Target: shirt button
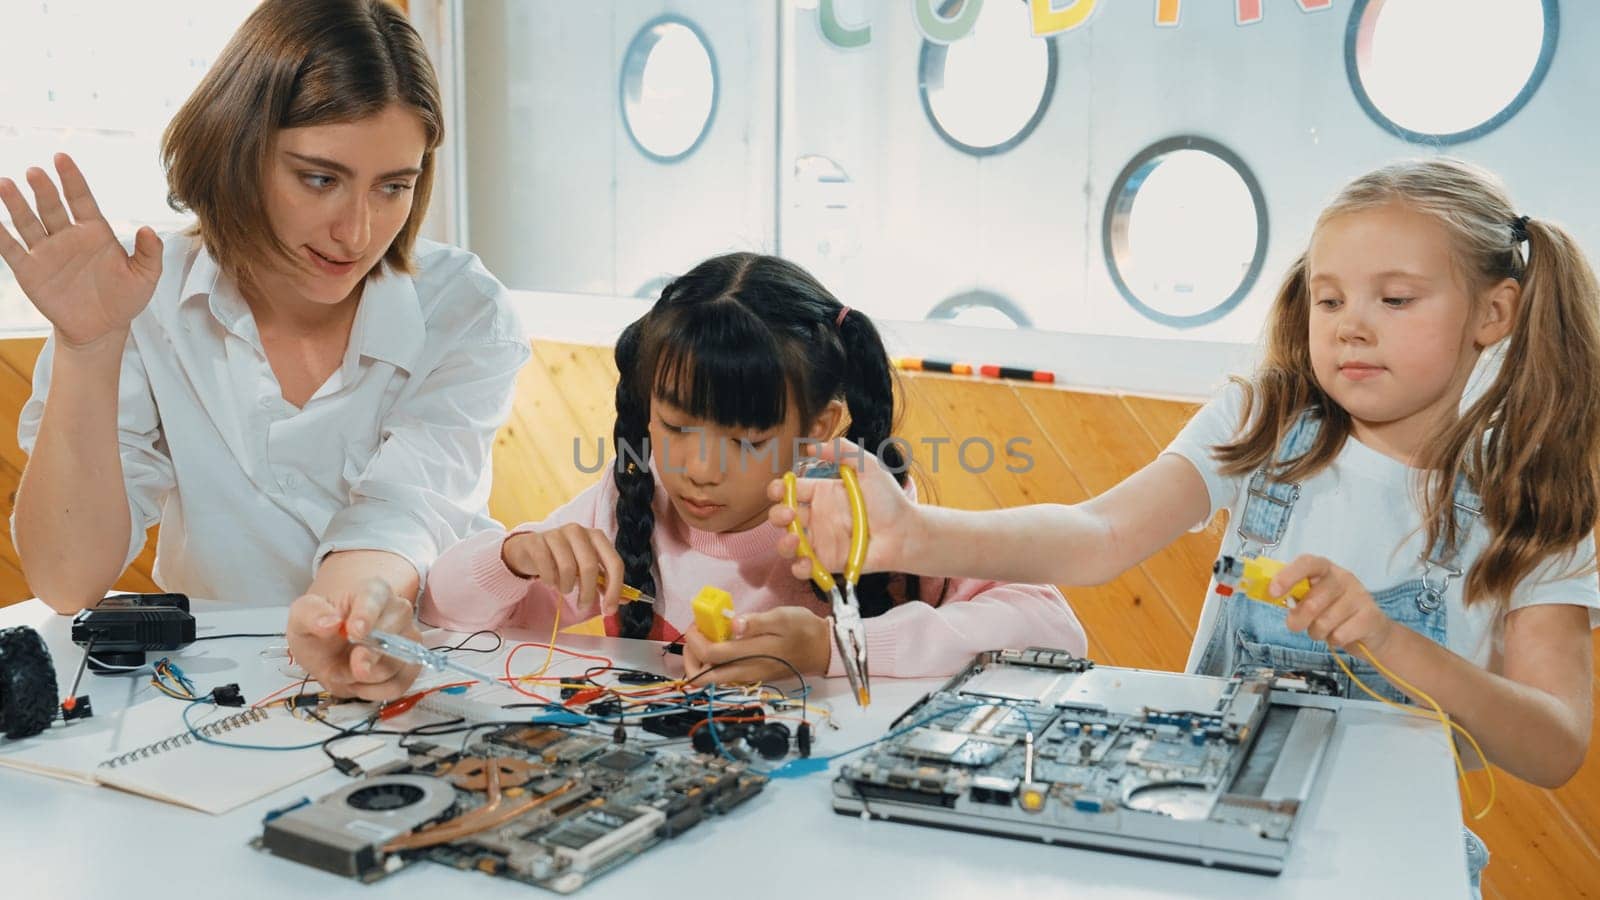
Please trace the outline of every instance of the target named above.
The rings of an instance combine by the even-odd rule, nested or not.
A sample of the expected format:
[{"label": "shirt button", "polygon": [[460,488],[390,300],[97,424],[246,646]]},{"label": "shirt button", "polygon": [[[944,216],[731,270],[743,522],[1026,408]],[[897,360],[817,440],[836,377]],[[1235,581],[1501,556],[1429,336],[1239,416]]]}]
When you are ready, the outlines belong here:
[{"label": "shirt button", "polygon": [[300,483],[300,478],[295,472],[289,472],[284,475],[282,480],[285,486],[292,489],[298,487]]},{"label": "shirt button", "polygon": [[269,396],[262,396],[258,401],[258,403],[261,408],[271,410],[274,406],[274,400]]}]

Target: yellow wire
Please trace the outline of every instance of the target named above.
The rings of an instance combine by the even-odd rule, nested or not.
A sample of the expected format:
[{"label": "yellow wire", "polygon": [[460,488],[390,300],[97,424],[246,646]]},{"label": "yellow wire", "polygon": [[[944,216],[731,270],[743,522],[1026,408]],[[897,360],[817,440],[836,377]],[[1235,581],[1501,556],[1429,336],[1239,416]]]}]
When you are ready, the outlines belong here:
[{"label": "yellow wire", "polygon": [[[1476,739],[1463,727],[1449,718],[1440,705],[1429,695],[1386,668],[1362,641],[1355,644],[1377,670],[1391,683],[1424,700],[1433,710],[1435,716],[1446,728],[1453,760],[1469,807],[1474,804],[1471,788],[1456,743],[1449,733],[1452,729],[1466,739],[1481,761],[1488,779],[1489,797],[1484,807],[1473,815],[1474,820],[1482,820],[1493,807],[1496,799],[1496,783],[1492,768]],[[1337,652],[1332,652],[1333,658],[1349,679],[1367,694],[1389,706],[1414,714],[1428,716],[1427,711],[1393,701],[1375,692],[1353,672]]]},{"label": "yellow wire", "polygon": [[554,620],[551,635],[547,645],[547,656],[540,668],[535,672],[517,677],[518,681],[522,682],[540,677],[552,664],[556,639],[560,625],[560,606],[558,602],[554,607]]},{"label": "yellow wire", "polygon": [[830,723],[834,720],[830,709],[813,705],[808,703],[801,702],[795,705],[802,707],[806,711],[821,716]]},{"label": "yellow wire", "polygon": [[[1384,667],[1363,643],[1361,648],[1371,662],[1387,679],[1425,699],[1451,728],[1465,738],[1481,761],[1489,783],[1489,798],[1484,808],[1473,816],[1475,820],[1482,819],[1493,807],[1496,797],[1496,784],[1493,769],[1475,738],[1462,726],[1446,716],[1439,704],[1419,689]],[[1452,739],[1451,745],[1458,762],[1458,770],[1465,786],[1465,772],[1459,761],[1459,754]],[[1470,803],[1471,793],[1469,788],[1466,792]]]},{"label": "yellow wire", "polygon": [[191,700],[195,699],[193,695],[186,690],[182,689],[181,684],[176,688],[171,688],[159,679],[152,677],[151,684],[159,690],[169,696],[178,699],[187,700]]},{"label": "yellow wire", "polygon": [[192,700],[196,698],[179,693],[172,690],[160,683],[152,680],[152,685],[165,694],[176,699],[185,700]]},{"label": "yellow wire", "polygon": [[[557,605],[550,641],[547,645],[547,656],[537,671],[515,677],[518,683],[537,682],[548,684],[553,681],[555,686],[582,689],[593,688],[594,684],[568,682],[542,677],[552,664],[556,638],[559,632],[560,622],[560,611]],[[637,686],[613,686],[606,689],[624,697],[630,693],[660,690],[665,685],[681,689],[688,682],[680,680]],[[822,715],[831,723],[832,711],[803,702],[797,704],[808,711]],[[752,689],[758,691],[765,689],[777,690],[760,682],[754,682]],[[657,696],[646,700],[645,704],[661,701]],[[640,705],[634,702],[630,707]]]},{"label": "yellow wire", "polygon": [[[197,698],[170,672],[167,663],[163,662],[157,664],[154,668],[150,684],[170,697],[182,700],[193,700]],[[173,684],[170,688],[164,680],[170,678]]]}]

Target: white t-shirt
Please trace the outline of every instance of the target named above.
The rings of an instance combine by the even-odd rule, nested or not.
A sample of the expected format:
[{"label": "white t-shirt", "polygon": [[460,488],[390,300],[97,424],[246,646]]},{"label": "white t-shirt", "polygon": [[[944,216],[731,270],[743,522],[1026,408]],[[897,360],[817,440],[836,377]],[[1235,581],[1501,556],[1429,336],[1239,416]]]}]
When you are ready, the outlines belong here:
[{"label": "white t-shirt", "polygon": [[[155,579],[163,587],[203,598],[285,606],[308,587],[317,563],[330,551],[379,549],[403,556],[424,575],[440,551],[471,533],[496,526],[487,514],[492,440],[508,413],[516,374],[531,352],[502,286],[466,251],[426,241],[416,243],[414,276],[384,273],[367,281],[342,364],[301,409],[285,401],[265,354],[252,314],[237,289],[195,237],[164,234],[163,272],[149,304],[134,321],[122,359],[118,414],[120,455],[133,528],[126,561],[139,555],[151,525],[160,522]],[[19,417],[18,444],[31,454],[49,389],[54,340],[47,341],[35,367],[32,396]]]},{"label": "white t-shirt", "polygon": [[[1351,436],[1330,465],[1300,483],[1301,491],[1280,544],[1268,554],[1286,562],[1303,553],[1320,555],[1352,573],[1372,593],[1421,577],[1425,531],[1412,484],[1419,471],[1372,449]],[[1211,448],[1234,439],[1243,406],[1243,390],[1231,384],[1195,415],[1164,452],[1180,455],[1194,465],[1206,483],[1211,503],[1206,522],[1221,508],[1228,508],[1228,529],[1220,547],[1223,554],[1232,554],[1243,543],[1236,529],[1245,505],[1245,489],[1251,473],[1223,476]],[[1446,595],[1447,648],[1486,669],[1491,665],[1501,623],[1490,600],[1468,606],[1463,603],[1462,587],[1470,567],[1488,543],[1488,525],[1480,518],[1471,530],[1457,562],[1464,574],[1450,580]],[[1596,547],[1591,534],[1578,547],[1573,560],[1553,559],[1514,589],[1509,609],[1538,604],[1571,604],[1589,608],[1591,627],[1600,627],[1600,582],[1594,572],[1583,573],[1592,563]],[[1219,607],[1214,581],[1209,588],[1186,669],[1193,672],[1214,628]]]}]

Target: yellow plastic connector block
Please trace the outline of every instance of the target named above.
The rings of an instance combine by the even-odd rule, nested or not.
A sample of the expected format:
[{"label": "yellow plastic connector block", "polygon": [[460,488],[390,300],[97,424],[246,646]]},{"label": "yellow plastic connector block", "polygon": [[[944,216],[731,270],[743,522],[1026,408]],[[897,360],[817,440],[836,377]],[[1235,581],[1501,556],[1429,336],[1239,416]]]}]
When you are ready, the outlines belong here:
[{"label": "yellow plastic connector block", "polygon": [[733,604],[731,594],[724,590],[709,585],[702,588],[692,600],[692,607],[696,626],[701,633],[715,644],[728,640],[732,633]]},{"label": "yellow plastic connector block", "polygon": [[[1269,591],[1269,585],[1274,576],[1285,567],[1285,563],[1267,557],[1255,557],[1244,561],[1243,572],[1239,580],[1239,590],[1252,599],[1283,607],[1289,606],[1285,597],[1273,597]],[[1292,586],[1286,596],[1298,600],[1304,598],[1310,589],[1309,581],[1303,578]]]},{"label": "yellow plastic connector block", "polygon": [[1018,795],[1018,801],[1021,808],[1028,812],[1040,812],[1045,806],[1047,795],[1047,790],[1043,785],[1035,784],[1024,784]]}]

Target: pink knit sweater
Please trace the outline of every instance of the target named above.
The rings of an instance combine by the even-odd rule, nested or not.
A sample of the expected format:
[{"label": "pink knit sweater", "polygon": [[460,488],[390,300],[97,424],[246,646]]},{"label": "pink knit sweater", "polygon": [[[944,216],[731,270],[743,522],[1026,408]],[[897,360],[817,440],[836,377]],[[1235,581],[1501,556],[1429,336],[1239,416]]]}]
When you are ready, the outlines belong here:
[{"label": "pink knit sweater", "polygon": [[[983,650],[1037,646],[1061,648],[1083,656],[1087,637],[1072,610],[1056,587],[963,579],[922,579],[921,596],[935,602],[906,602],[864,621],[872,675],[911,677],[953,674]],[[754,613],[786,605],[806,606],[824,617],[831,613],[828,604],[817,600],[809,582],[795,579],[774,547],[781,532],[767,522],[745,532],[719,533],[694,530],[677,515],[663,491],[657,491],[654,505],[656,520],[654,539],[658,573],[657,620],[665,619],[656,636],[670,638],[694,626],[690,602],[702,586],[714,585],[732,593],[737,613]],[[430,570],[420,612],[424,622],[462,632],[509,626],[538,633],[550,631],[557,608],[564,627],[591,617],[595,610],[578,610],[575,592],[564,597],[547,585],[516,575],[502,561],[501,546],[509,533],[489,530],[467,538],[445,552]],[[540,522],[520,525],[510,533],[548,530],[573,522],[615,536],[617,491],[608,476]],[[843,676],[843,666],[834,648],[827,675]],[[608,633],[615,633],[615,618],[608,621]]]}]

